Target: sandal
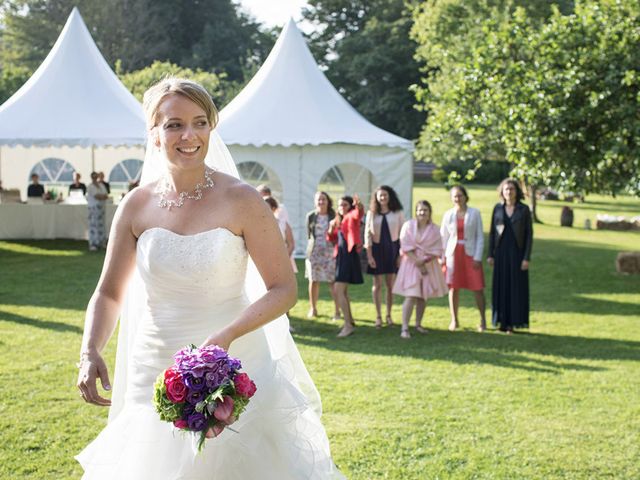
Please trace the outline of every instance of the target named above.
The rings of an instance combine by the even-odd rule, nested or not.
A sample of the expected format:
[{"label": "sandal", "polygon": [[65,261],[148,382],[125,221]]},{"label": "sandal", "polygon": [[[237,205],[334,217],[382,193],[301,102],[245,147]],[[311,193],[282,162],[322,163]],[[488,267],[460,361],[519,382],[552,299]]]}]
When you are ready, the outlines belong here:
[{"label": "sandal", "polygon": [[353,325],[349,324],[346,324],[337,335],[338,338],[343,338],[349,336],[353,333],[355,329]]},{"label": "sandal", "polygon": [[429,333],[428,330],[423,327],[419,325],[415,327],[415,329],[416,331],[422,334],[426,334]]},{"label": "sandal", "polygon": [[453,332],[457,329],[459,325],[458,322],[452,321],[449,326],[448,329],[449,331]]},{"label": "sandal", "polygon": [[400,337],[403,339],[410,339],[411,337],[410,333],[409,332],[408,327],[407,329],[403,328],[401,331]]},{"label": "sandal", "polygon": [[381,329],[382,325],[382,321],[381,317],[376,317],[375,324],[375,328],[377,329]]},{"label": "sandal", "polygon": [[307,318],[309,318],[309,319],[317,317],[318,314],[316,309],[310,308],[307,314]]},{"label": "sandal", "polygon": [[390,315],[387,315],[386,318],[386,324],[389,326],[393,326],[394,324]]}]

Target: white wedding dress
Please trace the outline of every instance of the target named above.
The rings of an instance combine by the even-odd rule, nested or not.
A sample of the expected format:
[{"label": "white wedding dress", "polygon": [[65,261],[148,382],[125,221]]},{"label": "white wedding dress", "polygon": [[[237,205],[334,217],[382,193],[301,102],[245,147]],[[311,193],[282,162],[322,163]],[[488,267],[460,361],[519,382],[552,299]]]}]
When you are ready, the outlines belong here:
[{"label": "white wedding dress", "polygon": [[173,363],[173,353],[191,343],[199,345],[210,335],[236,318],[249,303],[244,283],[248,257],[243,238],[222,227],[193,235],[183,236],[162,228],[150,228],[139,237],[137,247],[137,269],[146,289],[146,311],[139,320],[130,348],[123,406],[98,437],[76,457],[86,472],[82,479],[101,480],[213,480],[267,480],[344,478],[332,463],[327,436],[317,413],[311,406],[302,386],[296,381],[295,366],[288,355],[274,360],[263,328],[237,339],[230,348],[230,354],[241,359],[244,371],[256,382],[257,390],[247,409],[232,427],[237,433],[227,429],[217,438],[207,440],[202,453],[195,454],[195,434],[178,431],[170,424],[160,420],[152,405],[153,385],[158,374]]}]

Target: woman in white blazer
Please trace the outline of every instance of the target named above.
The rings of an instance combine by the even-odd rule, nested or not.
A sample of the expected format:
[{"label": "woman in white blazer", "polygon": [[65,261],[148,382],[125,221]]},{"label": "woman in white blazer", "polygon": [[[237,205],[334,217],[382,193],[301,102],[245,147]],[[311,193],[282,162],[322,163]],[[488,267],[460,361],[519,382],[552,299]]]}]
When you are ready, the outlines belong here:
[{"label": "woman in white blazer", "polygon": [[469,197],[466,190],[463,186],[459,185],[453,187],[450,192],[454,207],[444,214],[441,224],[441,233],[443,244],[445,248],[444,259],[446,267],[446,280],[449,287],[449,303],[451,316],[450,331],[455,331],[459,326],[458,316],[459,294],[459,289],[467,289],[474,292],[477,306],[480,313],[481,320],[478,330],[482,331],[486,330],[484,286],[484,279],[482,263],[484,240],[481,216],[478,210],[467,206]]}]

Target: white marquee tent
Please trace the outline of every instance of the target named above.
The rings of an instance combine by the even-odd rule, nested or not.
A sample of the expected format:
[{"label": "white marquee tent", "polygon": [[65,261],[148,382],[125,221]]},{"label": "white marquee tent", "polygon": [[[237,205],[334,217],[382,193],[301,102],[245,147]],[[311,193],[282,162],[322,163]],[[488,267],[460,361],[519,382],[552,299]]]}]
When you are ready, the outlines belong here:
[{"label": "white marquee tent", "polygon": [[413,179],[412,142],[374,126],[358,113],[335,89],[320,70],[294,22],[290,20],[283,30],[268,58],[254,77],[233,101],[223,109],[220,115],[219,133],[230,149],[243,177],[253,183],[267,183],[287,208],[295,237],[297,254],[303,253],[306,247],[305,217],[307,212],[313,208],[313,197],[316,190],[326,190],[334,197],[344,194],[358,193],[366,206],[371,191],[379,184],[388,184],[397,191],[407,213],[411,207],[411,194]]},{"label": "white marquee tent", "polygon": [[62,174],[70,175],[70,169],[79,171],[87,182],[91,170],[103,170],[107,175],[123,159],[144,159],[145,123],[141,105],[123,85],[101,55],[78,11],[74,8],[54,46],[44,61],[28,81],[8,100],[0,107],[0,147],[0,175],[4,188],[19,188],[24,198],[31,170],[44,158],[55,158],[67,162],[63,168],[61,161],[52,164],[62,169],[57,172],[46,171],[54,178]]}]

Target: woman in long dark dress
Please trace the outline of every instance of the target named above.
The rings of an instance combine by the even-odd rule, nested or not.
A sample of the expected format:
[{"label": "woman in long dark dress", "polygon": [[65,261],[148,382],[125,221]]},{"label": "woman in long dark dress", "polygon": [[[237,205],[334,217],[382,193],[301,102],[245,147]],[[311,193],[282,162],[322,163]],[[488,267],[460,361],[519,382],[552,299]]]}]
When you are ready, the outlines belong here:
[{"label": "woman in long dark dress", "polygon": [[529,324],[529,282],[528,271],[533,238],[532,219],[529,207],[522,203],[524,195],[517,181],[508,177],[502,181],[498,189],[502,202],[494,207],[489,238],[489,253],[487,261],[493,268],[492,315],[493,325],[508,333],[512,333],[515,328],[527,328]]}]

